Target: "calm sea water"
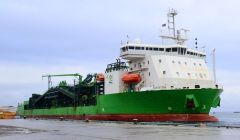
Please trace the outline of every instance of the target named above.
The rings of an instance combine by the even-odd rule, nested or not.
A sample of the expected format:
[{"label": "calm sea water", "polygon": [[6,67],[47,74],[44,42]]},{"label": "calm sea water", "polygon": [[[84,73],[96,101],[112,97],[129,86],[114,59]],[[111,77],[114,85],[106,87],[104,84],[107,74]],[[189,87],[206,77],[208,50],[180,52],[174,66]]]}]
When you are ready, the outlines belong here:
[{"label": "calm sea water", "polygon": [[221,112],[216,112],[218,113],[211,113],[211,115],[213,115],[217,117],[217,119],[218,117],[220,121],[216,124],[218,125],[222,125],[233,126],[240,127],[240,113],[236,113],[228,112],[230,113],[223,112],[225,113]]},{"label": "calm sea water", "polygon": [[0,120],[0,140],[67,140],[103,140],[107,139],[116,140],[150,140],[154,139],[169,140],[175,139],[173,140],[217,140],[240,140],[240,113],[216,113],[212,115],[217,116],[220,120],[220,122],[214,123],[208,123],[200,127],[195,127],[200,125],[197,123],[185,123],[187,124],[179,123],[141,123],[137,124],[121,122],[88,122],[88,123],[81,121],[70,121],[48,120],[21,119],[11,120]]}]

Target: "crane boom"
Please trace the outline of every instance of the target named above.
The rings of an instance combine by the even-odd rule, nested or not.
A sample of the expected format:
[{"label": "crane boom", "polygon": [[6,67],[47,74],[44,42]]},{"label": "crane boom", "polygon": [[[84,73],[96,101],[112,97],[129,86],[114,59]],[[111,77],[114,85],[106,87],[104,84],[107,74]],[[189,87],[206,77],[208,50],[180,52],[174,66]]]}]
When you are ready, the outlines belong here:
[{"label": "crane boom", "polygon": [[82,76],[80,74],[76,73],[74,74],[61,74],[47,75],[42,75],[42,78],[47,77],[48,79],[48,89],[50,89],[52,85],[51,77],[55,77],[68,76],[78,77],[79,84],[81,81],[82,83]]},{"label": "crane boom", "polygon": [[50,77],[48,76],[52,77],[63,76],[82,76],[80,74],[76,73],[74,74],[64,74],[50,75],[44,75],[41,77]]}]

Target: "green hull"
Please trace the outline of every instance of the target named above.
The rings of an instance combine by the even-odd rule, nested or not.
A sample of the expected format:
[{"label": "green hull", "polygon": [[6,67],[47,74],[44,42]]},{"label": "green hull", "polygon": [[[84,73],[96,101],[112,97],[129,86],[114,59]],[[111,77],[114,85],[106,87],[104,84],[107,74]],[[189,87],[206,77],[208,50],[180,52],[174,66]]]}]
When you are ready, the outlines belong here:
[{"label": "green hull", "polygon": [[[165,90],[151,91],[135,92],[114,94],[104,95],[97,95],[97,105],[95,106],[66,107],[58,108],[42,109],[24,110],[24,108],[20,106],[18,111],[21,116],[32,116],[30,117],[39,116],[62,116],[73,115],[71,116],[78,115],[98,115],[131,114],[152,114],[150,115],[157,114],[209,114],[211,107],[217,107],[220,102],[220,95],[222,91],[221,89],[181,89],[177,90]],[[189,100],[194,106],[189,107],[188,102]]]}]

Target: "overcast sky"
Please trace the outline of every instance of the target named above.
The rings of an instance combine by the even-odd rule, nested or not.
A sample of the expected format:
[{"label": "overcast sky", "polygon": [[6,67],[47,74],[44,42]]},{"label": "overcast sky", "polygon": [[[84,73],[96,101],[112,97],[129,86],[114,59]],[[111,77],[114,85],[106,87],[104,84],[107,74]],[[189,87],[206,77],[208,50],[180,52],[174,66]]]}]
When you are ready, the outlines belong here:
[{"label": "overcast sky", "polygon": [[[239,84],[240,76],[240,46],[240,7],[239,9],[240,2],[236,0],[200,0],[123,0],[119,1],[107,0],[96,1],[86,0],[0,0],[0,105],[14,105],[27,99],[33,93],[43,93],[47,88],[47,83],[46,79],[42,80],[41,75],[46,74],[79,73],[84,75],[95,72],[103,72],[107,64],[113,62],[119,55],[119,48],[121,40],[126,41],[127,34],[132,39],[139,38],[146,43],[161,44],[159,37],[161,28],[161,24],[166,23],[166,14],[169,8],[174,8],[179,12],[176,23],[178,28],[186,28],[190,29],[188,47],[194,48],[194,38],[198,37],[199,47],[206,46],[206,51],[210,54],[211,49],[216,48],[217,72],[217,76],[218,82],[224,86],[221,108],[213,110],[216,111],[233,111],[240,110],[240,88]],[[211,69],[211,60],[209,55],[208,63]],[[53,80],[58,83],[61,78],[57,78]]]}]

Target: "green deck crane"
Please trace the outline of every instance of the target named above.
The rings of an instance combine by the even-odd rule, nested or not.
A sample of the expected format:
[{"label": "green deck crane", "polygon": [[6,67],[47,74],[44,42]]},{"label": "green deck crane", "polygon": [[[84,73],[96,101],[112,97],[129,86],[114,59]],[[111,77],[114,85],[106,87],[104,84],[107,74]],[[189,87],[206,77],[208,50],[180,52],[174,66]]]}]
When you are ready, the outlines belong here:
[{"label": "green deck crane", "polygon": [[52,83],[51,78],[54,77],[67,76],[79,77],[78,78],[78,82],[81,83],[82,81],[82,76],[80,74],[76,73],[74,74],[64,74],[50,75],[42,75],[42,78],[47,77],[48,79],[48,88],[49,90],[52,86]]}]

